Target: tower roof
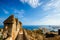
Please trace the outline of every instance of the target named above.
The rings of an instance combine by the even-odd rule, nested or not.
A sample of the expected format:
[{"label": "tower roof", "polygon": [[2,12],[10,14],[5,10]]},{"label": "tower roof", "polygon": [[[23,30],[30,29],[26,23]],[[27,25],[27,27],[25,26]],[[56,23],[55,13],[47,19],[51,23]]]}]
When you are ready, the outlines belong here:
[{"label": "tower roof", "polygon": [[23,22],[19,21],[20,24],[23,24],[21,23]]},{"label": "tower roof", "polygon": [[5,23],[14,23],[14,15],[12,15],[8,17],[4,22]]}]

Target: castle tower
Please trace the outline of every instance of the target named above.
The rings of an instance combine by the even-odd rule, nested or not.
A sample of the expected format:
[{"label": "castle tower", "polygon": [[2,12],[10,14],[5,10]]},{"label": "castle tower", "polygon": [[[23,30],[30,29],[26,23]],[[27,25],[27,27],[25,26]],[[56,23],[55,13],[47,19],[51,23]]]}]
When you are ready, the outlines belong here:
[{"label": "castle tower", "polygon": [[12,15],[8,17],[4,22],[4,26],[3,35],[5,39],[9,40],[10,37],[11,40],[15,40],[15,39],[17,36],[20,29],[21,28],[22,28],[20,23],[22,22],[19,22],[17,18],[14,18],[14,15]]},{"label": "castle tower", "polygon": [[6,35],[5,39],[6,38],[8,37],[6,36],[11,36],[12,32],[12,29],[14,21],[14,16],[12,14],[11,16],[7,18],[4,22],[4,26],[3,33],[4,37]]}]

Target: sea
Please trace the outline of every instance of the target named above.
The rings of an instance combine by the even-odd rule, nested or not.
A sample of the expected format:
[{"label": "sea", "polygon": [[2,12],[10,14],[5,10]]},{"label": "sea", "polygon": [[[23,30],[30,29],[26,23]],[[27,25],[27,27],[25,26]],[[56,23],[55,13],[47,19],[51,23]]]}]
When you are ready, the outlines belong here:
[{"label": "sea", "polygon": [[[45,28],[51,31],[52,30],[58,31],[56,30],[60,29],[60,26],[52,25],[23,25],[22,28],[29,30],[36,30],[41,28]],[[4,25],[0,25],[0,29],[4,28]]]}]

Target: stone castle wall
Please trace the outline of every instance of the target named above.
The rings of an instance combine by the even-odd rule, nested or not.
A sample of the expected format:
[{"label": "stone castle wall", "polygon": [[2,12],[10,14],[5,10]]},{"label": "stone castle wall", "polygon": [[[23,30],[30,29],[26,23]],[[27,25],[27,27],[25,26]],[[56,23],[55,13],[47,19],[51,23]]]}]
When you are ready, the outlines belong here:
[{"label": "stone castle wall", "polygon": [[9,40],[12,39],[10,40],[15,40],[18,34],[22,27],[21,28],[22,23],[17,20],[19,19],[14,18],[14,16],[12,14],[11,16],[7,18],[4,22],[4,26],[3,35],[3,39]]},{"label": "stone castle wall", "polygon": [[4,23],[3,36],[3,40],[43,40],[43,36],[35,33],[36,32],[34,32],[27,30],[23,29],[22,27],[22,23],[17,20],[19,19],[15,18],[14,17],[13,15],[9,16],[4,22]]}]

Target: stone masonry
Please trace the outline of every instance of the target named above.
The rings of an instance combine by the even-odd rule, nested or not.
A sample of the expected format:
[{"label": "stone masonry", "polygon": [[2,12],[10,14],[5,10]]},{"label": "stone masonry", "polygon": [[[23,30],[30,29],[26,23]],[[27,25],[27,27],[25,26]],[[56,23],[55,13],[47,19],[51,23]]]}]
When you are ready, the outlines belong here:
[{"label": "stone masonry", "polygon": [[13,16],[15,15],[12,15],[8,17],[3,23],[4,23],[3,34],[3,40],[43,40],[43,36],[35,33],[36,32],[34,32],[27,30],[26,30],[22,28],[22,24],[21,21],[20,23],[18,19]]},{"label": "stone masonry", "polygon": [[[17,35],[20,35],[21,34],[21,37],[23,35],[23,30],[22,30],[22,23],[18,21],[18,19],[17,18],[14,18],[14,15],[9,16],[4,22],[4,29],[3,29],[3,40],[15,40],[17,36]],[[20,36],[18,38],[20,38],[21,39]],[[22,38],[23,39],[23,38]],[[18,40],[18,39],[17,40]]]}]

